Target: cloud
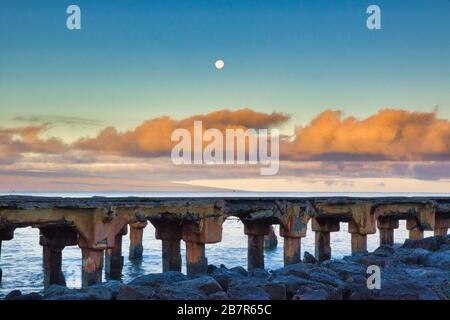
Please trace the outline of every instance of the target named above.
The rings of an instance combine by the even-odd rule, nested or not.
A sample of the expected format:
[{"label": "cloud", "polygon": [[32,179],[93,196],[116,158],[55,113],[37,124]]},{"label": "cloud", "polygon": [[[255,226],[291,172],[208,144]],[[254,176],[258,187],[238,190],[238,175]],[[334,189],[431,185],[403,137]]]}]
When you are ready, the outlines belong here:
[{"label": "cloud", "polygon": [[41,123],[54,124],[74,126],[98,126],[102,123],[97,120],[78,117],[70,116],[60,116],[38,115],[32,115],[30,116],[17,116],[13,119],[16,121],[34,123]]},{"label": "cloud", "polygon": [[376,114],[365,119],[358,119],[352,116],[344,118],[342,112],[329,110],[321,113],[308,125],[297,130],[293,141],[283,145],[282,154],[285,158],[295,160],[323,160],[327,161],[350,160],[450,160],[450,122],[446,119],[438,119],[436,112],[411,112],[403,110],[383,109]]},{"label": "cloud", "polygon": [[274,112],[270,114],[258,112],[248,109],[241,109],[236,111],[224,110],[213,112],[203,115],[197,115],[181,120],[175,120],[169,117],[163,117],[147,120],[133,130],[123,132],[119,132],[115,127],[108,127],[104,129],[94,138],[83,138],[77,141],[73,144],[73,148],[81,150],[86,150],[104,153],[138,157],[148,157],[165,155],[169,155],[174,144],[171,140],[171,133],[178,128],[185,128],[192,132],[194,121],[202,121],[203,129],[212,128],[216,128],[223,131],[227,128],[253,128],[257,129],[274,127],[284,124],[290,117],[281,113]]},{"label": "cloud", "polygon": [[28,153],[49,154],[60,154],[66,152],[67,147],[60,139],[53,137],[46,139],[40,138],[40,135],[48,129],[48,124],[42,124],[40,125],[32,125],[23,127],[11,128],[0,128],[0,162],[12,162]]}]

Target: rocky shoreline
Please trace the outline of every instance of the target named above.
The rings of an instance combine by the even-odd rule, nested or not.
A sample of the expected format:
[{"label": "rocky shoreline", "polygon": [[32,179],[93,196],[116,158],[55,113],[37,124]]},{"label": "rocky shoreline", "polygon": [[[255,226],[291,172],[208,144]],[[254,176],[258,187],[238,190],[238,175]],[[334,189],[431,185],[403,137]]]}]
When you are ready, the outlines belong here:
[{"label": "rocky shoreline", "polygon": [[[118,281],[112,281],[82,289],[71,289],[61,286],[54,285],[42,292],[23,295],[17,289],[7,295],[6,300],[292,300],[365,300],[382,299],[397,300],[401,299],[424,300],[450,300],[450,236],[437,236],[418,240],[406,240],[402,246],[381,246],[373,252],[349,256],[339,260],[330,260],[319,263],[310,253],[305,253],[303,263],[295,264],[272,271],[258,269],[247,272],[242,266],[229,269],[224,266],[217,267],[209,265],[208,274],[190,278],[179,272],[168,272],[141,276],[126,284]],[[367,268],[371,265],[379,266],[381,271],[381,288],[370,290],[367,286]]]}]

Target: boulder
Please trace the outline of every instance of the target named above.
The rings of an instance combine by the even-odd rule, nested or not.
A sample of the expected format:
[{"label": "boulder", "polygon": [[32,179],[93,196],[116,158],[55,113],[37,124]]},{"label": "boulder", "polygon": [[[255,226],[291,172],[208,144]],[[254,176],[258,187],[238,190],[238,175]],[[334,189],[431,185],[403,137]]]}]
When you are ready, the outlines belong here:
[{"label": "boulder", "polygon": [[229,289],[228,294],[229,297],[234,300],[270,300],[271,298],[269,294],[261,288],[259,287],[252,286],[246,285],[242,285],[244,286],[234,286]]},{"label": "boulder", "polygon": [[421,248],[409,249],[401,248],[397,250],[396,251],[392,257],[391,261],[395,264],[395,263],[410,264],[423,265],[425,261],[430,254],[430,251]]},{"label": "boulder", "polygon": [[129,285],[142,286],[151,286],[153,287],[162,285],[166,285],[181,281],[187,280],[189,278],[180,272],[172,271],[167,271],[169,272],[150,274],[142,276],[135,279],[128,283]]},{"label": "boulder", "polygon": [[309,264],[314,264],[318,263],[318,262],[315,257],[311,254],[309,252],[305,251],[304,253],[303,262]]},{"label": "boulder", "polygon": [[447,236],[435,236],[433,237],[428,237],[423,239],[417,240],[406,239],[404,244],[400,247],[406,249],[418,249],[416,248],[424,249],[430,251],[435,251],[439,250],[440,246],[446,243],[447,239]]},{"label": "boulder", "polygon": [[6,295],[5,300],[12,300],[21,296],[22,296],[22,292],[19,290],[14,290],[10,292]]},{"label": "boulder", "polygon": [[220,285],[224,291],[228,291],[229,283],[234,279],[241,279],[248,276],[246,274],[244,275],[241,273],[237,271],[233,271],[224,267],[219,267],[221,268],[216,269],[211,275]]},{"label": "boulder", "polygon": [[272,273],[276,276],[281,275],[285,276],[290,275],[291,275],[307,279],[310,277],[310,273],[314,266],[307,264],[302,263],[298,263],[296,264],[292,264],[282,268],[276,270]]},{"label": "boulder", "polygon": [[327,260],[320,264],[321,267],[325,267],[334,271],[343,279],[345,280],[351,277],[356,275],[360,275],[365,276],[366,274],[367,267],[357,263],[351,261],[341,260]]},{"label": "boulder", "polygon": [[197,290],[201,292],[206,295],[210,295],[219,292],[223,291],[222,287],[221,286],[213,277],[204,275],[192,279],[179,282],[176,283],[176,285],[182,288],[185,288]]},{"label": "boulder", "polygon": [[426,256],[423,263],[425,266],[443,269],[443,270],[450,271],[450,251],[437,251],[439,252],[434,252]]},{"label": "boulder", "polygon": [[152,299],[155,293],[156,289],[152,287],[148,287],[131,285],[121,284],[118,289],[118,294],[117,292],[116,300],[148,300]]},{"label": "boulder", "polygon": [[182,287],[175,284],[170,285],[163,285],[156,289],[155,293],[153,297],[156,300],[204,300],[208,297],[204,293],[199,290],[187,287]]}]

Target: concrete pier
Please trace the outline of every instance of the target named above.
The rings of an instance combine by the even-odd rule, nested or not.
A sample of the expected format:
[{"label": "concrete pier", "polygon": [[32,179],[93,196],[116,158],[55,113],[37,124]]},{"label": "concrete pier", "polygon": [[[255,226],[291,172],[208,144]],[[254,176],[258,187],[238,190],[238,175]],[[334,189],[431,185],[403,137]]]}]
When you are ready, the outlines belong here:
[{"label": "concrete pier", "polygon": [[208,264],[207,259],[205,255],[205,243],[201,243],[186,241],[186,266],[188,275],[204,274],[207,272],[207,268]]},{"label": "concrete pier", "polygon": [[122,254],[122,242],[123,236],[127,235],[127,228],[125,227],[116,235],[114,243],[114,247],[109,249],[105,250],[105,275],[107,279],[120,280],[122,276],[122,271],[124,262],[124,258]]},{"label": "concrete pier", "polygon": [[339,231],[340,223],[347,223],[351,239],[352,253],[365,252],[367,248],[367,236],[380,230],[380,244],[392,245],[394,241],[394,230],[399,227],[399,220],[405,220],[411,239],[421,239],[425,231],[433,231],[437,235],[446,235],[450,225],[450,197],[435,198],[421,197],[351,198],[345,197],[299,198],[292,197],[240,198],[57,198],[18,196],[0,196],[0,253],[5,241],[13,240],[15,229],[29,226],[40,229],[40,243],[43,249],[44,287],[56,284],[64,285],[65,281],[62,269],[63,249],[67,246],[78,245],[82,252],[82,286],[86,287],[101,282],[103,269],[109,279],[120,279],[123,267],[122,240],[128,225],[130,229],[130,259],[143,259],[143,230],[150,221],[156,229],[156,238],[162,241],[161,265],[163,271],[181,271],[182,259],[180,252],[181,239],[185,242],[187,271],[189,276],[206,273],[208,264],[205,249],[207,244],[216,243],[222,241],[222,224],[228,217],[235,217],[243,221],[245,234],[248,238],[248,269],[264,268],[264,238],[275,224],[280,225],[280,236],[284,238],[283,264],[288,265],[300,262],[301,239],[306,236],[308,224],[312,219],[312,230],[315,234],[315,255],[320,262],[331,258],[331,233]]},{"label": "concrete pier", "polygon": [[64,275],[62,271],[62,251],[67,246],[72,246],[77,244],[77,233],[71,228],[50,226],[46,227],[40,228],[40,244],[43,249],[43,258],[44,280],[44,288],[47,288],[53,284],[64,285],[66,284]]},{"label": "concrete pier", "polygon": [[198,220],[186,221],[183,223],[182,230],[182,238],[186,245],[186,257],[187,275],[193,275],[206,273],[208,264],[205,254],[205,244],[210,243],[216,243],[222,241],[222,232],[223,216],[219,216],[211,215],[212,216],[203,217]]},{"label": "concrete pier", "polygon": [[104,259],[104,250],[96,250],[89,248],[81,248],[82,254],[82,287],[87,287],[102,282],[102,275]]},{"label": "concrete pier", "polygon": [[264,237],[270,233],[271,223],[265,220],[256,220],[254,221],[244,221],[244,232],[248,237],[248,252],[247,256],[248,262],[248,270],[251,270],[259,268],[264,268]]},{"label": "concrete pier", "polygon": [[399,228],[399,223],[397,219],[393,218],[386,217],[382,217],[378,219],[377,224],[379,230],[380,236],[380,245],[393,245],[394,243],[394,230]]},{"label": "concrete pier", "polygon": [[182,262],[180,246],[182,235],[182,224],[180,220],[170,220],[158,219],[156,220],[151,220],[151,221],[155,228],[155,237],[162,241],[162,266],[163,272],[170,271],[177,271],[181,272]]},{"label": "concrete pier", "polygon": [[143,231],[146,226],[147,226],[147,222],[137,222],[130,224],[130,242],[129,255],[129,259],[134,260],[138,260],[142,259],[143,255],[143,243],[142,245],[143,237]]},{"label": "concrete pier", "polygon": [[318,261],[323,261],[331,259],[331,255],[330,232],[336,232],[340,230],[339,221],[331,220],[325,220],[321,218],[314,218],[312,221],[312,229],[315,233],[315,256]]}]

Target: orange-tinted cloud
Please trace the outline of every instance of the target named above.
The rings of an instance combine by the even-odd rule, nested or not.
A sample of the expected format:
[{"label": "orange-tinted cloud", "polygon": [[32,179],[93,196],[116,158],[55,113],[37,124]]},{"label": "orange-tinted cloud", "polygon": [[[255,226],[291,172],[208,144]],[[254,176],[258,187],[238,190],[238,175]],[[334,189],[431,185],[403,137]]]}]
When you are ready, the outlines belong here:
[{"label": "orange-tinted cloud", "polygon": [[381,160],[385,159],[394,160],[450,160],[450,122],[446,119],[438,119],[436,112],[411,112],[403,110],[383,109],[376,114],[365,119],[357,119],[353,117],[344,117],[340,111],[325,111],[320,114],[305,127],[297,129],[294,140],[283,146],[282,155],[287,158],[297,160],[315,159],[326,160],[360,160],[364,159]]},{"label": "orange-tinted cloud", "polygon": [[[358,119],[352,116],[346,117],[339,111],[326,111],[321,113],[306,126],[298,128],[290,140],[282,139],[280,154],[282,159],[300,161],[320,160],[325,161],[394,160],[396,161],[450,160],[450,120],[438,118],[437,112],[412,112],[404,110],[384,109],[366,119]],[[82,151],[88,151],[91,156],[112,155],[141,158],[168,156],[175,143],[171,141],[171,135],[174,130],[180,128],[192,129],[195,120],[202,120],[204,129],[215,128],[223,131],[227,128],[277,128],[289,121],[289,116],[275,112],[270,114],[257,112],[247,108],[235,111],[223,110],[176,120],[169,117],[156,118],[145,121],[134,129],[122,132],[113,127],[108,127],[100,131],[97,136],[82,138],[72,144],[66,144],[57,138],[42,139],[41,135],[50,128],[48,124],[37,125],[15,128],[0,128],[0,162],[8,162],[27,154],[60,154],[74,155]]]},{"label": "orange-tinted cloud", "polygon": [[212,128],[216,128],[223,131],[227,128],[268,128],[280,125],[287,121],[290,118],[284,114],[275,112],[268,114],[254,111],[250,109],[242,109],[237,111],[223,110],[213,112],[203,115],[197,115],[181,120],[175,120],[169,117],[163,117],[147,120],[133,130],[124,132],[120,132],[112,126],[102,130],[95,138],[84,138],[79,140],[73,144],[73,148],[83,150],[88,150],[106,153],[140,157],[166,155],[170,155],[170,151],[175,144],[171,141],[171,133],[178,128],[185,128],[192,131],[194,121],[202,120],[203,129]]},{"label": "orange-tinted cloud", "polygon": [[65,152],[67,150],[67,146],[59,139],[54,137],[46,139],[43,139],[39,136],[48,129],[48,124],[43,124],[41,125],[36,125],[14,128],[0,128],[0,162],[6,162],[20,157],[26,153],[56,154]]}]

